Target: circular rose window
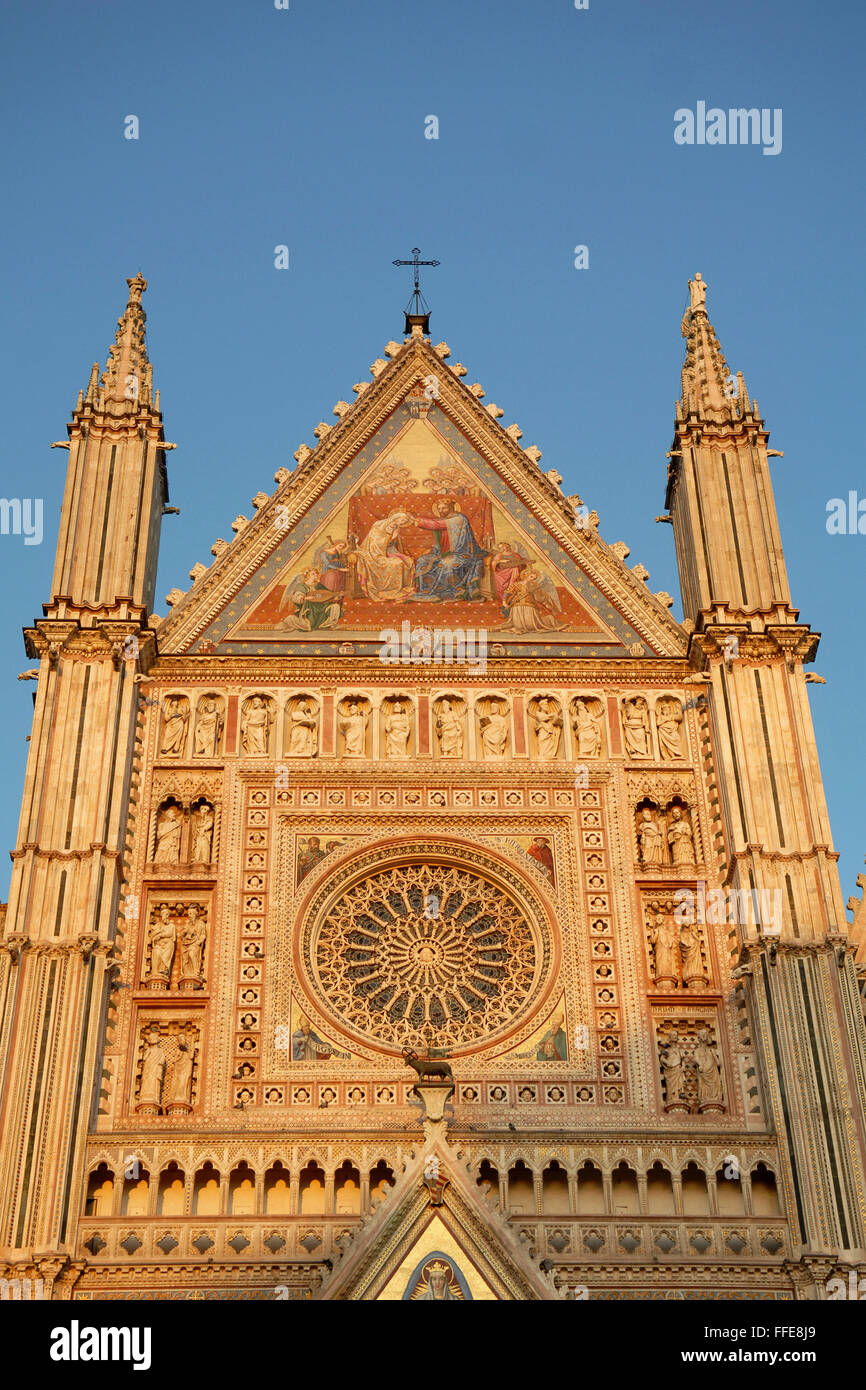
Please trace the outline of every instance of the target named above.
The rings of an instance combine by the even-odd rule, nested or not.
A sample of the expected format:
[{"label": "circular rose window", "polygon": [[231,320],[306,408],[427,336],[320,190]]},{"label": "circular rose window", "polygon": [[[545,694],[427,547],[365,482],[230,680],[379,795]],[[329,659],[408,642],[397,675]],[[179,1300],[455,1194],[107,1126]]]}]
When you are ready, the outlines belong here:
[{"label": "circular rose window", "polygon": [[472,1051],[511,1031],[537,1000],[549,965],[549,934],[539,929],[544,916],[515,875],[512,884],[486,872],[485,855],[469,855],[476,863],[448,862],[440,845],[436,860],[416,853],[383,866],[381,852],[365,858],[377,861],[359,873],[357,863],[340,888],[321,891],[303,937],[303,961],[317,998],[344,1031],[358,1035],[378,1049],[398,1052],[403,1046],[440,1046]]}]

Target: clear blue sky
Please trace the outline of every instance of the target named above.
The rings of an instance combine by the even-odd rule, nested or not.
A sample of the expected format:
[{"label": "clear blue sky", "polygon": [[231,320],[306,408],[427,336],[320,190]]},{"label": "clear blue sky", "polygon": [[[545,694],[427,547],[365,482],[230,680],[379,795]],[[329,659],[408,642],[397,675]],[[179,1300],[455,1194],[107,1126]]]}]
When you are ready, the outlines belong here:
[{"label": "clear blue sky", "polygon": [[[434,342],[445,337],[460,360],[566,482],[600,513],[603,537],[624,540],[651,572],[651,587],[678,593],[671,528],[652,524],[661,507],[683,347],[679,332],[688,276],[700,269],[710,286],[708,304],[731,368],[742,369],[784,458],[772,466],[794,602],[823,638],[815,667],[828,684],[809,688],[846,898],[866,853],[864,786],[866,652],[861,625],[866,537],[827,535],[827,499],[866,489],[863,430],[863,68],[866,16],[861,0],[731,0],[717,7],[685,0],[592,0],[586,12],[566,0],[367,0],[293,0],[286,11],[267,0],[16,4],[4,7],[2,288],[2,495],[45,498],[45,538],[40,547],[0,535],[0,639],[8,656],[0,693],[0,745],[4,770],[0,846],[14,846],[34,686],[14,679],[28,665],[20,634],[48,597],[66,452],[52,451],[93,360],[103,361],[126,296],[125,276],[146,274],[149,348],[165,414],[172,499],[183,514],[164,523],[157,609],[231,523],[332,410],[401,328],[409,280],[390,263],[416,245],[443,264],[426,278]],[[674,144],[674,111],[697,105],[783,109],[783,151]],[[590,269],[573,269],[574,245],[589,245]],[[275,245],[290,246],[290,270],[274,270]],[[124,140],[125,116],[139,117],[140,139]],[[426,116],[439,116],[439,140],[424,139]]]}]

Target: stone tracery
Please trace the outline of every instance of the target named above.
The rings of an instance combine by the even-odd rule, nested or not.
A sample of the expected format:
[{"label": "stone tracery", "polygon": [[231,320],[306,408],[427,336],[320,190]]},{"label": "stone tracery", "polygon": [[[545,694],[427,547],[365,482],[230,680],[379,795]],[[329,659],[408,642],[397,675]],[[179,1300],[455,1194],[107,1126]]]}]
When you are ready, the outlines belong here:
[{"label": "stone tracery", "polygon": [[413,862],[373,871],[342,892],[328,907],[316,933],[314,968],[325,1001],[341,1020],[367,1037],[396,1050],[406,1042],[434,1045],[472,1044],[500,1031],[525,1010],[538,973],[539,957],[534,933],[524,909],[506,890],[465,866]]}]

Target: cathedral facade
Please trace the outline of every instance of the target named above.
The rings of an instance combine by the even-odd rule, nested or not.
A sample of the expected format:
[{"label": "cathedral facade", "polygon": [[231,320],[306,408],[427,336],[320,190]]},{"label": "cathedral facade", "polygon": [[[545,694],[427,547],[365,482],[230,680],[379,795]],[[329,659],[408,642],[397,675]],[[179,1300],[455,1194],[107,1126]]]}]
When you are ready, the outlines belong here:
[{"label": "cathedral facade", "polygon": [[661,521],[673,525],[684,621],[621,542],[603,540],[598,519],[522,439],[417,312],[315,436],[253,501],[158,617],[154,586],[170,450],[147,356],[142,276],[134,278],[104,372],[95,365],[68,427],[68,470],[50,599],[24,638],[38,681],[20,824],[0,949],[0,1276],[54,1299],[178,1298],[360,1300],[823,1299],[831,1280],[866,1274],[866,1034],[805,686],[818,640],[791,602],[770,478],[767,431],[741,374],[730,375],[696,275],[682,326],[686,349]]}]

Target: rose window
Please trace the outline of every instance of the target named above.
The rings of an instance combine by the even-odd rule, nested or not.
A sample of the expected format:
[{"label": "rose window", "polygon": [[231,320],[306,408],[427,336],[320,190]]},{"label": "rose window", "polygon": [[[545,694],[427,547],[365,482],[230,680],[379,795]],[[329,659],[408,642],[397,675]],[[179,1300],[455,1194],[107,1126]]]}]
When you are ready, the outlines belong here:
[{"label": "rose window", "polygon": [[519,895],[472,868],[457,864],[410,862],[371,870],[330,898],[307,942],[307,961],[320,999],[345,1028],[391,1050],[408,1045],[467,1046],[508,1029],[537,994],[545,951],[539,949],[538,931]]}]

